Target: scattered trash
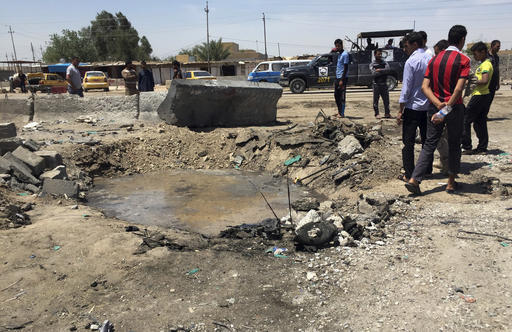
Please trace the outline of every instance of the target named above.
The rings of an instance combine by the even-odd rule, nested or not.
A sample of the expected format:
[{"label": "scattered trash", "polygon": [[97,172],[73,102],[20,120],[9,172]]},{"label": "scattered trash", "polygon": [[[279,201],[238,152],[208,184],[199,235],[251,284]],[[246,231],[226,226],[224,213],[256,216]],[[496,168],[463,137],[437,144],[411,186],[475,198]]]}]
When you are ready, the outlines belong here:
[{"label": "scattered trash", "polygon": [[200,270],[199,268],[195,268],[191,270],[186,273],[186,275],[193,275],[200,271]]},{"label": "scattered trash", "polygon": [[60,249],[62,247],[58,245],[55,245],[53,248],[54,251],[56,251]]},{"label": "scattered trash", "polygon": [[318,279],[316,272],[310,271],[308,271],[306,275],[306,278],[307,280],[315,282],[319,280]]},{"label": "scattered trash", "polygon": [[82,214],[83,219],[84,218],[87,218],[91,216],[88,214]]},{"label": "scattered trash", "polygon": [[467,295],[459,294],[460,298],[465,300],[465,302],[470,303],[475,303],[476,301],[476,300],[473,296],[469,295]]},{"label": "scattered trash", "polygon": [[27,196],[30,194],[28,193],[22,192],[24,193],[17,193],[18,196]]},{"label": "scattered trash", "polygon": [[105,320],[102,325],[100,329],[100,332],[113,332],[115,331],[114,326],[109,320]]},{"label": "scattered trash", "polygon": [[289,250],[287,248],[271,247],[266,250],[265,253],[272,253],[274,257],[281,258],[288,258],[288,256],[283,253],[285,253]]},{"label": "scattered trash", "polygon": [[454,290],[456,293],[462,293],[463,294],[464,293],[463,289],[459,287],[455,287]]},{"label": "scattered trash", "polygon": [[31,259],[37,258],[36,257],[36,255],[33,254],[28,257]]},{"label": "scattered trash", "polygon": [[297,156],[291,158],[285,161],[284,164],[285,166],[289,166],[301,160],[302,159],[301,155],[297,155]]},{"label": "scattered trash", "polygon": [[133,232],[141,230],[136,226],[133,226],[131,225],[129,226],[125,226],[125,231],[128,232]]},{"label": "scattered trash", "polygon": [[454,224],[458,224],[461,222],[457,220],[446,220],[444,221],[439,222],[444,225]]},{"label": "scattered trash", "polygon": [[500,242],[500,245],[504,247],[508,247],[510,245],[508,243],[504,242]]},{"label": "scattered trash", "polygon": [[41,127],[40,123],[36,122],[31,122],[23,126],[23,129],[32,130],[36,130],[40,127]]}]

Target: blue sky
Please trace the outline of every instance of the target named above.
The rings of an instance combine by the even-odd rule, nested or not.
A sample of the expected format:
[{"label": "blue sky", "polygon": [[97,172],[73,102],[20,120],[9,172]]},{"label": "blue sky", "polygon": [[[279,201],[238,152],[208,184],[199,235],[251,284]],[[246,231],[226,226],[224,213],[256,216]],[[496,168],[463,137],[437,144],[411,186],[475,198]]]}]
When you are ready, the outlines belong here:
[{"label": "blue sky", "polygon": [[[241,48],[264,50],[262,12],[267,16],[267,43],[269,55],[278,55],[278,42],[282,56],[322,53],[330,49],[334,39],[348,37],[354,39],[358,32],[365,31],[413,28],[414,22],[417,30],[425,30],[428,34],[430,47],[441,38],[446,38],[448,29],[454,24],[464,24],[468,29],[468,41],[501,39],[503,49],[512,48],[512,1],[498,0],[433,0],[429,1],[383,0],[336,1],[332,0],[244,0],[209,0],[211,38],[223,37],[224,41],[238,42]],[[164,57],[177,54],[179,50],[206,41],[205,2],[196,0],[180,1],[171,0],[163,1],[146,0],[142,1],[107,1],[91,0],[68,2],[49,0],[44,1],[24,0],[21,5],[15,1],[3,1],[0,5],[0,59],[5,60],[6,51],[11,56],[13,50],[7,26],[12,25],[18,58],[32,60],[30,41],[36,50],[36,58],[41,58],[40,47],[44,48],[51,33],[58,33],[63,29],[76,29],[88,25],[98,12],[105,10],[113,13],[120,11],[124,13],[141,35],[146,35],[153,47],[155,56]]]}]

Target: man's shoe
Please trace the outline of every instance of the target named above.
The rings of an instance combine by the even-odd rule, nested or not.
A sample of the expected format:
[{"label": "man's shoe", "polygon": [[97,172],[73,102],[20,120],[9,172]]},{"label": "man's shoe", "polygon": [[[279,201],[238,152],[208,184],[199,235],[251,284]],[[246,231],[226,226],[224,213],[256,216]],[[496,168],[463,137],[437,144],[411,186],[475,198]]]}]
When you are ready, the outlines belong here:
[{"label": "man's shoe", "polygon": [[466,149],[462,151],[462,155],[473,155],[475,150],[467,149]]},{"label": "man's shoe", "polygon": [[487,154],[488,150],[483,148],[478,148],[474,150],[473,149],[473,154],[476,155],[483,155]]},{"label": "man's shoe", "polygon": [[388,112],[386,115],[385,113],[385,118],[391,118],[391,116]]}]

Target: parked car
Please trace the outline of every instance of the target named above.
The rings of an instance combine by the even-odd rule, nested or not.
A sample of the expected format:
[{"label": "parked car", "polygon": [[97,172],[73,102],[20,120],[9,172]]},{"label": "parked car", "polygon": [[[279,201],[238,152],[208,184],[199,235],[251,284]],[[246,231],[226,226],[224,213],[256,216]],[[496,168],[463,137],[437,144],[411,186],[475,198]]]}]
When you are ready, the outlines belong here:
[{"label": "parked car", "polygon": [[68,84],[66,80],[58,74],[54,73],[32,73],[36,75],[27,76],[30,78],[28,80],[30,84],[27,87],[30,91],[35,92],[39,91],[45,93],[61,93],[65,92]]},{"label": "parked car", "polygon": [[209,72],[205,71],[187,71],[186,73],[185,71],[184,78],[187,79],[193,79],[208,80],[212,80],[216,79],[216,76],[211,75]]},{"label": "parked car", "polygon": [[[336,68],[338,55],[337,51],[317,56],[306,65],[284,69],[281,73],[279,83],[284,87],[289,86],[291,93],[301,93],[310,88],[332,87],[336,77]],[[350,53],[350,59],[348,75],[348,85],[365,86],[371,87],[373,80],[373,76],[370,71],[369,64],[373,61],[374,57],[373,51],[364,49],[361,41],[366,38],[389,37],[403,36],[413,30],[398,30],[394,31],[384,31],[360,33],[358,36],[358,43],[351,42],[352,46]],[[391,49],[383,49],[383,58],[389,63],[390,67],[387,78],[388,89],[393,90],[402,79],[404,64],[408,57],[402,49],[395,47]]]},{"label": "parked car", "polygon": [[308,64],[310,60],[283,60],[281,61],[267,61],[259,63],[254,69],[248,76],[248,81],[257,82],[264,82],[279,83],[281,71],[287,68]]},{"label": "parked car", "polygon": [[105,73],[100,71],[88,71],[84,73],[83,84],[83,89],[87,92],[88,90],[95,89],[102,89],[105,91],[109,91],[109,84],[108,79]]},{"label": "parked car", "polygon": [[44,79],[44,73],[40,72],[36,72],[32,73],[26,73],[28,84],[33,85],[38,85],[40,81]]}]

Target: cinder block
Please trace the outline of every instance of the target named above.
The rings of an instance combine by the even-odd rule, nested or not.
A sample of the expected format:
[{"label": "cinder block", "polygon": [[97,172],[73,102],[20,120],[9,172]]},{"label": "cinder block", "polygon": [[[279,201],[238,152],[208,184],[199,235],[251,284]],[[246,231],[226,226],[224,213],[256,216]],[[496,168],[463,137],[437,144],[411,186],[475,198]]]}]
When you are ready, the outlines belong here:
[{"label": "cinder block", "polygon": [[78,197],[79,185],[74,181],[65,180],[57,179],[52,179],[46,178],[43,182],[43,187],[42,191],[44,194],[65,195],[71,198],[75,198]]},{"label": "cinder block", "polygon": [[14,156],[22,161],[30,167],[34,175],[38,176],[43,172],[44,168],[44,159],[36,154],[21,146],[16,149],[16,150],[12,152],[13,156]]},{"label": "cinder block", "polygon": [[34,152],[37,155],[43,158],[44,160],[44,168],[47,169],[53,169],[58,166],[62,165],[63,161],[61,155],[55,151],[50,151],[43,150]]},{"label": "cinder block", "polygon": [[279,85],[271,83],[262,83],[243,81],[222,81],[210,80],[206,81],[196,80],[173,80],[167,96],[158,109],[158,115],[167,123],[179,126],[196,127],[204,127],[225,126],[229,127],[259,125],[269,124],[276,121],[277,109],[277,103],[282,94],[282,89]]},{"label": "cinder block", "polygon": [[16,127],[14,123],[10,122],[11,123],[0,123],[0,139],[7,138],[15,137],[17,136],[16,131]]},{"label": "cinder block", "polygon": [[31,183],[29,184],[39,185],[40,183],[39,179],[35,178],[32,174],[31,170],[25,163],[14,156],[11,152],[8,152],[0,159],[7,162],[12,173],[16,178],[25,183]]},{"label": "cinder block", "polygon": [[15,137],[11,138],[0,139],[0,155],[3,155],[8,152],[12,152],[20,146],[22,145],[22,141],[20,138]]}]

